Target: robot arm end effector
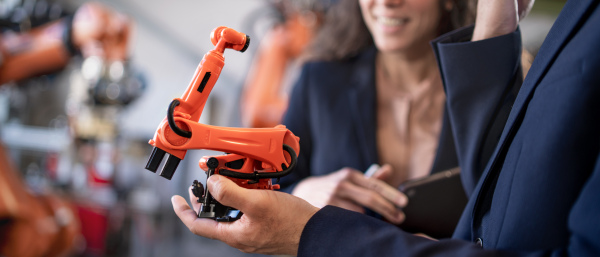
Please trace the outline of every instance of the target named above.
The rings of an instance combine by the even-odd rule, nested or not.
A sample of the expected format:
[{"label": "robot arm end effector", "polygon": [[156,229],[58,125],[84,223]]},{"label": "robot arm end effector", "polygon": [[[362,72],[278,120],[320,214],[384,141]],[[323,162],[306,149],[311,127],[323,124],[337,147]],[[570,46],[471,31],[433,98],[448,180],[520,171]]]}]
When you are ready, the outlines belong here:
[{"label": "robot arm end effector", "polygon": [[237,51],[244,52],[246,51],[250,43],[250,37],[245,34],[223,26],[220,26],[213,30],[210,37],[212,44],[218,48],[222,45],[223,49],[225,48],[229,48],[233,49]]}]

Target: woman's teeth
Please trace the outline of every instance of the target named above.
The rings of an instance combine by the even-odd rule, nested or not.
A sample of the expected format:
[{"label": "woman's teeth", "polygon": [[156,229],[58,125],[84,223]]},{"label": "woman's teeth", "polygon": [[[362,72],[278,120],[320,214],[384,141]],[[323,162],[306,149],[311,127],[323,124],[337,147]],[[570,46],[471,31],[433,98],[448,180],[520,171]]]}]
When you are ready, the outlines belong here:
[{"label": "woman's teeth", "polygon": [[407,22],[407,19],[397,18],[393,18],[380,16],[378,17],[377,18],[377,22],[384,25],[389,26],[396,26],[401,25]]}]

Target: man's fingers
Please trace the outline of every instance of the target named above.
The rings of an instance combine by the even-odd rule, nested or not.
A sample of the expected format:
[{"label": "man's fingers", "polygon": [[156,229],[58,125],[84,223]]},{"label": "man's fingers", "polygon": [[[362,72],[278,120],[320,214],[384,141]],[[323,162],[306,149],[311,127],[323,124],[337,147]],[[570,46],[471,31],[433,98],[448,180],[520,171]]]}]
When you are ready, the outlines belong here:
[{"label": "man's fingers", "polygon": [[213,239],[217,238],[218,239],[223,240],[218,237],[218,225],[216,221],[209,219],[199,219],[195,211],[191,209],[183,197],[176,195],[171,198],[171,199],[174,210],[176,214],[180,219],[188,228],[193,233],[201,236]]},{"label": "man's fingers", "polygon": [[212,175],[207,181],[208,188],[214,198],[223,205],[235,208],[246,214],[250,214],[254,210],[262,208],[259,206],[262,202],[258,199],[262,192],[262,190],[251,190],[240,187],[232,181],[220,175]]},{"label": "man's fingers", "polygon": [[339,196],[351,200],[376,212],[382,215],[387,219],[394,223],[399,224],[404,220],[404,215],[402,211],[395,206],[389,201],[384,198],[378,193],[356,185],[350,182],[345,182],[340,183],[340,189],[338,192]]},{"label": "man's fingers", "polygon": [[190,202],[191,202],[193,208],[192,209],[196,212],[198,212],[200,208],[200,204],[201,205],[198,201],[198,197],[195,196],[192,190],[192,187],[190,186],[188,191],[189,193]]}]

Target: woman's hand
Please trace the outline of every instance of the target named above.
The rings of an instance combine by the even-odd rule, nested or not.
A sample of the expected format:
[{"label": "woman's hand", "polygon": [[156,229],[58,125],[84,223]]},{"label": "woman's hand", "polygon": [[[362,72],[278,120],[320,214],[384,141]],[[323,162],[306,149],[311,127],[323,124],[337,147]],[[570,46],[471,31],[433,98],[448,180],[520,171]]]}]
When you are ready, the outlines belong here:
[{"label": "woman's hand", "polygon": [[332,205],[358,212],[364,213],[364,208],[368,208],[380,214],[391,223],[398,224],[403,223],[405,216],[401,209],[406,206],[408,200],[404,194],[395,188],[385,183],[382,179],[391,173],[391,166],[385,164],[374,176],[369,178],[364,176],[361,172],[351,168],[344,168],[328,175],[309,177],[300,182],[295,188],[292,194],[305,200],[317,207],[321,208],[327,205]]},{"label": "woman's hand", "polygon": [[511,33],[516,30],[518,24],[529,12],[534,4],[534,0],[479,0],[477,7],[477,15],[473,34],[472,41],[476,41],[486,39]]}]

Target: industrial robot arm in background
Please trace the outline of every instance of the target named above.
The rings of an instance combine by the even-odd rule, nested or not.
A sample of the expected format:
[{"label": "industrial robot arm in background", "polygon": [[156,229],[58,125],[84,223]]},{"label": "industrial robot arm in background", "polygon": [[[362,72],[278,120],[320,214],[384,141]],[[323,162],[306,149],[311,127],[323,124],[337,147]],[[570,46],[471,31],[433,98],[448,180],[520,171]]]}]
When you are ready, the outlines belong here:
[{"label": "industrial robot arm in background", "polygon": [[[7,30],[0,34],[0,85],[12,81],[16,81],[52,72],[64,68],[74,53],[80,51],[84,56],[97,55],[112,61],[121,61],[126,59],[128,53],[127,46],[130,32],[131,20],[125,16],[103,5],[96,3],[87,3],[79,7],[75,15],[46,23],[31,30],[16,32]],[[63,256],[73,254],[76,239],[82,236],[78,214],[72,201],[54,192],[33,192],[24,182],[5,148],[0,141],[0,256],[40,257]],[[8,24],[0,22],[1,27]]]},{"label": "industrial robot arm in background", "polygon": [[127,57],[127,48],[131,27],[131,20],[124,15],[111,10],[102,4],[90,2],[81,6],[74,15],[52,22],[27,32],[16,33],[15,32],[0,34],[0,85],[11,81],[15,81],[60,70],[67,65],[72,55],[79,51],[85,56],[100,56],[109,61],[124,61]]},{"label": "industrial robot arm in background", "polygon": [[[153,139],[149,142],[154,148],[145,169],[156,172],[165,154],[170,154],[160,173],[163,178],[171,179],[180,161],[184,159],[188,149],[205,149],[225,152],[225,155],[205,157],[200,160],[200,168],[206,171],[208,177],[216,173],[227,177],[242,187],[253,189],[278,189],[278,185],[272,184],[271,179],[287,175],[294,168],[299,150],[299,138],[282,125],[271,128],[236,128],[212,126],[198,123],[207,99],[219,76],[224,64],[223,53],[227,47],[244,53],[251,40],[247,35],[225,27],[219,27],[211,32],[211,41],[216,47],[204,55],[189,86],[181,98],[174,99],[169,106],[166,118],[160,123]],[[220,221],[231,221],[239,219],[242,215],[237,210],[222,205],[214,200],[208,191],[198,182],[194,181],[192,190],[202,204],[197,216],[204,218],[210,218]]]},{"label": "industrial robot arm in background", "polygon": [[[270,0],[266,1],[271,8],[271,15],[262,13],[253,14],[255,19],[276,18],[273,24],[262,38],[253,58],[253,62],[245,80],[241,96],[240,107],[241,122],[244,127],[272,127],[280,123],[287,109],[289,93],[299,73],[305,58],[302,56],[306,48],[313,40],[315,33],[319,30],[327,10],[336,1],[328,0]],[[252,21],[247,24],[259,23],[256,21]]]}]

